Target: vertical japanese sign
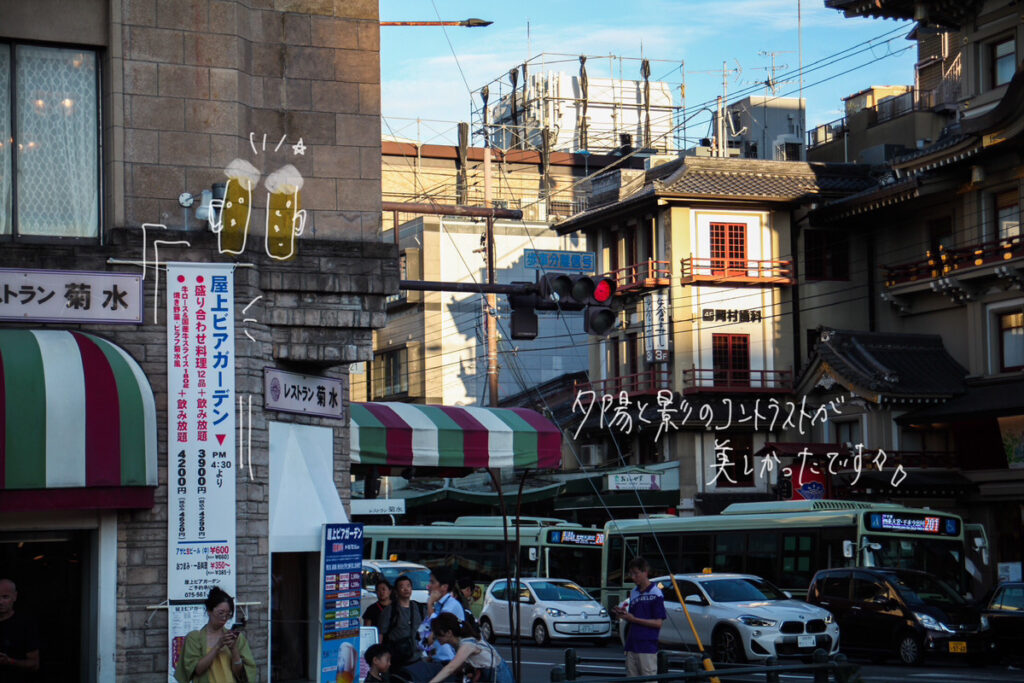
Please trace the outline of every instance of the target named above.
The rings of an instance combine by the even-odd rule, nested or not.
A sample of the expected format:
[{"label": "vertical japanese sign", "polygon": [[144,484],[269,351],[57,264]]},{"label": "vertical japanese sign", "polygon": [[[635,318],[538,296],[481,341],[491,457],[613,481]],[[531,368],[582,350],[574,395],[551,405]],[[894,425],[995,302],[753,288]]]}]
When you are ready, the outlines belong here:
[{"label": "vertical japanese sign", "polygon": [[645,355],[647,363],[668,361],[669,336],[668,329],[669,323],[668,294],[663,291],[656,291],[648,295],[644,300],[645,344]]},{"label": "vertical japanese sign", "polygon": [[235,455],[235,350],[233,268],[231,264],[169,263],[167,268],[168,456],[168,533],[169,665],[172,676],[187,634],[207,623],[203,602],[212,587],[218,586],[233,596],[235,592],[236,524]]},{"label": "vertical japanese sign", "polygon": [[322,633],[320,647],[320,666],[319,683],[353,683],[360,670],[361,584],[361,573],[363,553],[363,524],[324,524],[321,579],[322,595]]}]

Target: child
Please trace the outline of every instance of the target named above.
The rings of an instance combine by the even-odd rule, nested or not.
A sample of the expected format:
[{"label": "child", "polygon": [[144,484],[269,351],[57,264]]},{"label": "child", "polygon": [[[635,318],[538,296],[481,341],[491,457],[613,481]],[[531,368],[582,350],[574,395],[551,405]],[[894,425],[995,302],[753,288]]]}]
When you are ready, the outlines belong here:
[{"label": "child", "polygon": [[370,668],[370,670],[363,683],[376,683],[387,682],[391,680],[389,672],[391,661],[391,655],[387,648],[381,644],[373,644],[365,651],[365,659]]}]

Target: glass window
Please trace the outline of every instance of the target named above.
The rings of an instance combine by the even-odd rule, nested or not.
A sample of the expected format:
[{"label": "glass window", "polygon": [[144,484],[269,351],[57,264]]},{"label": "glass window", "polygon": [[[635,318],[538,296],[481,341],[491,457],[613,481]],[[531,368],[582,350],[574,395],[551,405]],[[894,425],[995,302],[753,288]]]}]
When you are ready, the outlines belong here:
[{"label": "glass window", "polygon": [[995,596],[990,607],[993,610],[1014,612],[1019,613],[1024,612],[1024,587],[1011,586],[1002,588]]},{"label": "glass window", "polygon": [[750,387],[750,345],[749,334],[712,334],[712,354],[714,385],[726,387]]},{"label": "glass window", "polygon": [[842,444],[849,443],[855,445],[863,443],[862,439],[861,420],[857,419],[849,421],[834,421],[834,429],[835,437],[832,442]]},{"label": "glass window", "polygon": [[1015,41],[1012,37],[995,43],[991,44],[992,86],[996,87],[1007,83],[1012,79],[1016,69],[1016,54]]},{"label": "glass window", "polygon": [[607,538],[608,546],[608,556],[607,575],[605,580],[606,586],[619,586],[623,585],[624,542],[622,537],[614,535]]},{"label": "glass window", "polygon": [[819,581],[821,595],[834,598],[848,599],[850,590],[850,574],[847,572],[835,572],[827,575]]},{"label": "glass window", "polygon": [[1007,371],[1019,370],[1024,367],[1024,313],[1012,313],[999,315],[1000,341],[1000,349],[1001,371]]},{"label": "glass window", "polygon": [[995,195],[998,236],[1000,240],[1020,237],[1020,225],[1018,191],[1014,189],[1006,192],[1002,192]]},{"label": "glass window", "polygon": [[566,546],[548,548],[548,577],[553,578],[570,578],[584,586],[596,588],[600,585],[600,561],[601,555],[600,548],[583,548]]},{"label": "glass window", "polygon": [[746,236],[747,225],[743,224],[729,224],[711,223],[710,229],[711,275],[747,275]]},{"label": "glass window", "polygon": [[778,534],[771,532],[758,532],[747,534],[748,544],[745,572],[763,577],[770,577],[775,578],[776,568],[776,558],[778,554]]},{"label": "glass window", "polygon": [[530,584],[538,599],[542,601],[593,601],[592,596],[576,584],[567,582],[557,582],[537,581]]},{"label": "glass window", "polygon": [[698,573],[711,565],[711,556],[712,538],[710,534],[689,534],[682,537],[682,547],[681,558],[676,571],[684,573]]},{"label": "glass window", "polygon": [[721,533],[716,536],[716,547],[714,559],[714,569],[719,572],[742,572],[745,552],[745,535],[741,533]]},{"label": "glass window", "polygon": [[371,371],[373,386],[373,399],[408,393],[408,348],[401,348],[377,354],[374,359]]},{"label": "glass window", "polygon": [[854,577],[852,600],[856,602],[869,602],[873,600],[877,597],[884,597],[888,595],[888,590],[884,584],[876,580],[860,576]]},{"label": "glass window", "polygon": [[[98,61],[95,53],[86,50],[25,45],[1,45],[0,50],[0,143],[0,187],[0,234],[13,234],[58,237],[96,237],[99,225],[99,158]],[[10,108],[12,75],[16,84],[13,112]]]},{"label": "glass window", "polygon": [[701,585],[712,601],[719,602],[741,602],[771,600],[784,600],[788,598],[783,593],[766,581],[751,579],[718,579],[707,581],[702,581]]}]

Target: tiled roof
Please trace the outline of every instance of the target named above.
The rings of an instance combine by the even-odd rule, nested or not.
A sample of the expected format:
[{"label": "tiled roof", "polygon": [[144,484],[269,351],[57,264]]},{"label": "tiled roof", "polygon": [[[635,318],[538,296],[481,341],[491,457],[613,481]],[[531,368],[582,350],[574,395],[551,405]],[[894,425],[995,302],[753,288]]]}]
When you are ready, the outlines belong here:
[{"label": "tiled roof", "polygon": [[868,394],[880,403],[912,399],[931,401],[942,401],[966,391],[965,377],[969,372],[948,354],[939,335],[907,334],[838,330],[824,328],[814,348],[815,358],[809,369],[826,365],[841,382]]},{"label": "tiled roof", "polygon": [[654,183],[658,194],[700,197],[704,196],[767,199],[779,201],[795,201],[847,194],[864,190],[874,184],[865,165],[765,161],[744,159],[687,157],[674,173]]},{"label": "tiled roof", "polygon": [[856,16],[909,20],[916,19],[919,6],[922,5],[928,10],[929,22],[951,28],[958,28],[973,15],[981,4],[981,0],[932,0],[931,2],[919,0],[825,0],[825,7],[843,11],[847,17]]}]

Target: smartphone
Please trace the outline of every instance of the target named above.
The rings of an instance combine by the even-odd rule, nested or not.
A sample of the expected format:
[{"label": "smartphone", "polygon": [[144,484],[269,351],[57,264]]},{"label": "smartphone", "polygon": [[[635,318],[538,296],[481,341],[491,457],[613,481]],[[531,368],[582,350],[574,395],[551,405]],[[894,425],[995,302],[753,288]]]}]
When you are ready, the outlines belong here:
[{"label": "smartphone", "polygon": [[245,626],[245,622],[237,622],[233,624],[230,630],[236,632],[244,630]]}]

